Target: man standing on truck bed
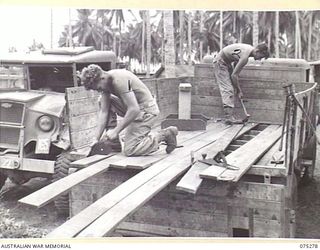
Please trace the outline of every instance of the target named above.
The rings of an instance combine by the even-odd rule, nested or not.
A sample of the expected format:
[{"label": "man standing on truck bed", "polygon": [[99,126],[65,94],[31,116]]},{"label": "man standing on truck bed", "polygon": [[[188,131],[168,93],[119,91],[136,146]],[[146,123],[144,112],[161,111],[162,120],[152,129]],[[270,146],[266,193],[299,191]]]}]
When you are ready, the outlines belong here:
[{"label": "man standing on truck bed", "polygon": [[237,43],[224,47],[214,59],[213,64],[215,77],[219,86],[220,91],[222,99],[224,112],[225,116],[225,123],[230,124],[242,123],[242,120],[235,119],[234,114],[234,91],[242,99],[243,94],[239,84],[238,79],[240,73],[243,68],[247,63],[249,57],[254,57],[255,60],[260,60],[263,58],[268,58],[269,54],[267,45],[264,43],[259,44],[255,47],[247,44]]},{"label": "man standing on truck bed", "polygon": [[[160,112],[157,104],[150,91],[140,79],[130,71],[123,69],[116,69],[108,71],[104,71],[97,65],[92,64],[82,70],[81,79],[86,89],[98,90],[101,94],[101,108],[99,116],[96,136],[93,142],[98,142],[105,128],[106,130],[106,139],[110,141],[117,141],[122,130],[126,129],[124,140],[124,155],[131,156],[147,155],[158,150],[160,142],[164,141],[167,145],[166,152],[171,153],[177,145],[176,136],[179,130],[175,127],[169,127],[160,131],[155,135],[149,134]],[[115,112],[124,118],[117,124]]]}]

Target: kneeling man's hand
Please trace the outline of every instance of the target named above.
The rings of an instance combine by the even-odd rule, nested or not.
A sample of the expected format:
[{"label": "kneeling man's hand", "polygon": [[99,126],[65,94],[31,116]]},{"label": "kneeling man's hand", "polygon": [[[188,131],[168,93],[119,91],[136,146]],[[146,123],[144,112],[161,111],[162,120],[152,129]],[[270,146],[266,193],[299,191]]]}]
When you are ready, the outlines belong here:
[{"label": "kneeling man's hand", "polygon": [[106,139],[113,140],[117,139],[119,134],[116,129],[111,129],[107,131],[105,137]]}]

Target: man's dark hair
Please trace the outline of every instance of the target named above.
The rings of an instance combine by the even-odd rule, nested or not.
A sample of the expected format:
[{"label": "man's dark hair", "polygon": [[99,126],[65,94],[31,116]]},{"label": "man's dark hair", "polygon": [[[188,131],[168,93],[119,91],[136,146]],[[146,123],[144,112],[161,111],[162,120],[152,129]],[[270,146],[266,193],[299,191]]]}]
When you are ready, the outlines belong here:
[{"label": "man's dark hair", "polygon": [[95,84],[101,79],[102,71],[101,67],[97,65],[93,64],[92,64],[87,67],[83,68],[81,74],[80,78],[82,83],[87,90],[92,89],[93,89],[94,85]]},{"label": "man's dark hair", "polygon": [[260,53],[260,55],[261,53],[266,60],[269,56],[269,52],[268,47],[266,43],[261,43],[257,45],[256,48]]}]

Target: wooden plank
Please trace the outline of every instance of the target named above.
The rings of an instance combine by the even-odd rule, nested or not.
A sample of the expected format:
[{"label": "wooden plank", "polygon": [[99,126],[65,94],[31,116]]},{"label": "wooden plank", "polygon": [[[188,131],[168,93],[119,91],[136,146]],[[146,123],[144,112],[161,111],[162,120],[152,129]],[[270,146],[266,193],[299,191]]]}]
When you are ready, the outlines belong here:
[{"label": "wooden plank", "polygon": [[88,167],[88,166],[98,162],[107,158],[111,157],[113,155],[95,155],[88,157],[75,161],[70,164],[72,168],[73,167],[78,168],[83,168]]},{"label": "wooden plank", "polygon": [[[235,136],[239,137],[243,134],[257,125],[258,124],[249,124],[245,126],[241,125],[234,125],[229,129],[225,131],[224,135],[209,148],[207,152],[207,159],[211,159],[216,156],[218,152],[225,150],[231,142],[235,137]],[[202,163],[198,163],[193,165],[190,169],[182,178],[176,187],[177,189],[195,194],[202,183],[202,179],[200,178],[199,174],[209,167],[207,164]],[[214,170],[216,175],[219,176],[226,168],[215,166]]]},{"label": "wooden plank", "polygon": [[[276,80],[258,79],[240,78],[239,81],[240,85],[242,89],[249,88],[255,89],[270,90],[274,90],[283,91],[285,84],[283,81]],[[192,82],[193,88],[202,87],[209,87],[214,88],[218,86],[214,78],[204,77],[195,77],[188,82]],[[291,81],[291,83],[295,84],[296,90],[296,92],[301,92],[299,91],[305,90],[313,86],[313,83],[309,82],[295,82]]]},{"label": "wooden plank", "polygon": [[88,146],[92,143],[96,133],[96,128],[94,127],[95,128],[91,128],[79,131],[73,132],[70,133],[71,140],[71,144],[73,149],[79,149]]},{"label": "wooden plank", "polygon": [[[244,94],[243,98],[246,99],[261,99],[278,100],[282,100],[286,97],[285,96],[283,89],[263,89],[247,87],[242,87],[242,90]],[[197,86],[199,87],[195,87],[192,94],[194,95],[201,96],[214,96],[219,97],[220,95],[220,91],[218,86],[213,86],[209,87],[205,86]]]},{"label": "wooden plank", "polygon": [[105,171],[109,168],[110,164],[114,163],[120,159],[116,157],[118,156],[113,156],[113,157],[103,160],[95,164],[90,166],[89,168],[85,168],[53,183],[19,200],[19,202],[25,204],[37,207],[38,208],[43,206],[47,204],[60,195],[64,194],[68,191],[74,186],[82,182],[88,178],[96,175]]},{"label": "wooden plank", "polygon": [[226,237],[227,235],[226,233],[197,230],[182,228],[175,227],[171,227],[141,223],[129,222],[122,222],[117,228],[116,232],[117,232],[126,236],[138,236],[137,233],[139,232],[143,234],[140,236],[156,236],[177,237]]},{"label": "wooden plank", "polygon": [[90,113],[73,117],[69,117],[70,131],[73,132],[84,130],[90,128],[95,128],[97,125],[98,117],[98,113],[96,112],[92,113]]},{"label": "wooden plank", "polygon": [[[229,164],[244,168],[241,164],[246,164],[250,163],[250,166],[246,166],[245,169],[249,168],[253,164],[260,155],[264,153],[267,149],[265,143],[269,148],[271,143],[275,141],[271,140],[268,144],[268,139],[274,131],[278,131],[279,125],[270,125],[254,138],[252,139],[237,150],[226,156],[227,161]],[[203,178],[218,179],[224,176],[216,176],[215,166],[213,166],[208,168],[204,171],[200,173],[200,177]],[[236,173],[241,171],[232,170],[232,172]],[[277,132],[277,136],[273,136],[279,138],[278,133],[280,132]],[[231,170],[226,170],[225,172],[229,171],[230,172]],[[260,150],[256,150],[262,147]]]},{"label": "wooden plank", "polygon": [[68,102],[68,108],[69,116],[72,117],[73,117],[85,114],[96,112],[99,110],[99,106],[98,99],[95,97],[91,98],[85,99],[80,99],[69,101]]},{"label": "wooden plank", "polygon": [[[163,159],[168,156],[165,151],[164,148],[162,148],[154,153],[147,156],[142,156],[130,157],[130,158],[123,156],[123,160],[120,161],[115,164],[112,164],[112,167],[116,168],[125,169],[125,168],[132,169],[138,169],[142,170],[149,167],[153,164]],[[205,133],[205,131],[195,131],[189,132],[183,131],[179,131],[177,138],[177,142],[178,144],[183,146],[183,142],[184,143],[188,140],[195,138],[199,135]],[[214,123],[212,123],[208,125],[208,129],[213,126],[214,126]],[[178,150],[180,149],[175,149]]]},{"label": "wooden plank", "polygon": [[168,156],[164,150],[162,150],[162,152],[157,153],[159,154],[145,156],[129,157],[123,156],[123,159],[119,161],[114,164],[112,164],[112,167],[123,169],[127,168],[132,169],[138,169],[142,170],[149,167],[153,164],[163,159]]},{"label": "wooden plank", "polygon": [[272,146],[255,164],[263,166],[269,165],[270,166],[281,166],[284,164],[277,164],[273,163],[272,165],[271,161],[273,160],[273,156],[280,153],[284,153],[284,150],[280,152],[279,150],[280,140]]},{"label": "wooden plank", "polygon": [[[246,108],[251,109],[251,108],[255,109],[274,110],[282,110],[284,109],[285,101],[284,99],[279,100],[263,99],[245,99],[245,104]],[[195,95],[193,96],[192,97],[192,104],[195,105],[219,106],[221,106],[222,101],[220,96],[214,97],[216,96],[201,96]],[[236,103],[236,107],[240,107],[240,105]]]},{"label": "wooden plank", "polygon": [[[51,238],[64,237],[72,237],[76,235],[95,220],[118,203],[144,184],[170,167],[174,161],[179,161],[184,168],[188,167],[190,161],[189,154],[192,149],[204,147],[220,137],[225,126],[220,123],[216,123],[212,128],[199,136],[195,139],[187,141],[184,146],[179,152],[173,151],[168,157],[137,174],[121,185],[114,189],[103,197],[57,228],[46,236]],[[146,194],[150,193],[151,190],[147,190]],[[178,173],[171,173],[176,176]]]},{"label": "wooden plank", "polygon": [[226,157],[228,163],[232,165],[236,166],[240,168],[239,170],[227,170],[218,177],[218,180],[226,180],[236,182],[242,177],[251,166],[251,165],[255,163],[258,158],[262,155],[280,138],[281,134],[281,127],[274,125],[270,125],[258,135],[246,144]]},{"label": "wooden plank", "polygon": [[213,231],[217,232],[226,233],[226,214],[216,214],[214,210],[210,213],[201,213],[197,211],[185,211],[184,209],[178,210],[171,209],[167,208],[161,208],[153,207],[145,205],[136,212],[131,216],[127,218],[126,222],[136,222],[157,225],[171,227],[193,229],[191,230],[209,231]]},{"label": "wooden plank", "polygon": [[[176,187],[179,190],[195,194],[200,186],[202,181],[202,179],[198,175],[210,166],[206,164],[201,162],[197,161],[190,169],[182,178]],[[216,165],[215,172],[216,170],[216,175],[218,175],[223,172],[225,168],[217,166]]]},{"label": "wooden plank", "polygon": [[286,168],[282,166],[275,166],[257,165],[252,165],[250,169],[246,172],[246,174],[255,175],[259,175],[263,176],[266,174],[270,175],[272,177],[286,177]]},{"label": "wooden plank", "polygon": [[93,97],[97,98],[99,95],[100,94],[96,91],[91,90],[91,91],[86,90],[83,86],[79,87],[66,88],[66,96],[68,101],[76,100],[78,99],[82,99],[93,98]]},{"label": "wooden plank", "polygon": [[[272,123],[281,124],[283,120],[283,115],[284,111],[282,110],[274,110],[258,109],[254,107],[250,108],[247,108],[248,113],[251,115],[250,120],[252,122],[268,123]],[[192,112],[198,113],[202,113],[212,117],[219,118],[223,117],[224,113],[223,114],[222,104],[219,106],[202,105],[198,105],[192,104]],[[243,117],[243,109],[239,107],[235,106],[235,113],[238,117],[242,115]]]}]

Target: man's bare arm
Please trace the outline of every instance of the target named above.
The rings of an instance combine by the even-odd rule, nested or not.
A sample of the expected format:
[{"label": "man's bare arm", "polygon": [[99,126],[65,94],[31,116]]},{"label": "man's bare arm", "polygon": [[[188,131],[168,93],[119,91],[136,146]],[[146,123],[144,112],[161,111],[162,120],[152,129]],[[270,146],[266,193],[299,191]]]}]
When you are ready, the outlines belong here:
[{"label": "man's bare arm", "polygon": [[121,96],[121,98],[123,102],[127,107],[127,111],[124,117],[118,124],[114,130],[114,133],[118,134],[124,129],[133,121],[134,121],[137,116],[138,116],[140,112],[140,108],[135,96],[134,92],[126,92],[128,93],[123,93]]},{"label": "man's bare arm", "polygon": [[104,130],[106,126],[110,104],[110,93],[103,93],[100,100],[101,107],[98,118],[98,123],[97,130],[95,138],[95,142],[99,141]]},{"label": "man's bare arm", "polygon": [[248,61],[248,57],[243,57],[245,58],[241,58],[236,65],[231,75],[232,82],[234,87],[237,91],[238,95],[239,94],[241,98],[242,96],[242,92],[240,87],[238,78],[240,73],[243,68],[247,63]]}]

